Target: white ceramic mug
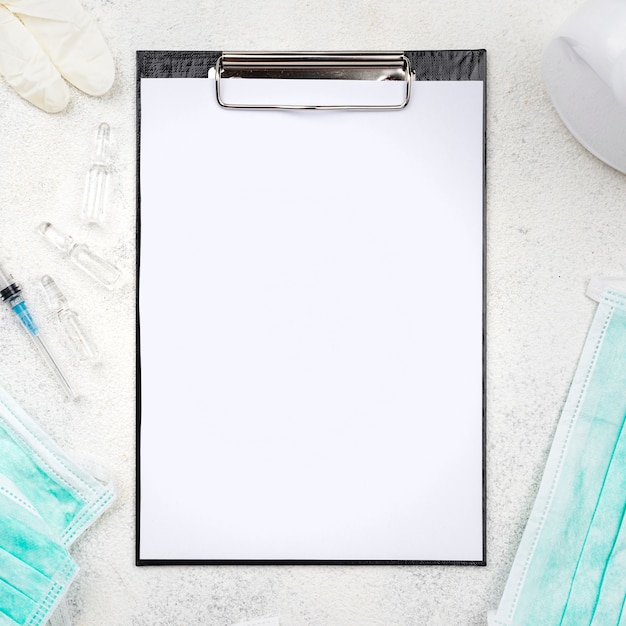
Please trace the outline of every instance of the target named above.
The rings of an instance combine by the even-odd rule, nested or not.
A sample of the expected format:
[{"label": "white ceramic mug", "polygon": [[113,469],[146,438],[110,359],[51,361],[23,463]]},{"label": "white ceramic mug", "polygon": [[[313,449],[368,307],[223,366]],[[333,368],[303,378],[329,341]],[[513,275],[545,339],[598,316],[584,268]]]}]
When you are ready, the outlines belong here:
[{"label": "white ceramic mug", "polygon": [[626,0],[588,0],[559,28],[544,50],[542,61],[542,77],[547,90],[557,111],[568,128],[581,144],[603,161],[626,174]]}]

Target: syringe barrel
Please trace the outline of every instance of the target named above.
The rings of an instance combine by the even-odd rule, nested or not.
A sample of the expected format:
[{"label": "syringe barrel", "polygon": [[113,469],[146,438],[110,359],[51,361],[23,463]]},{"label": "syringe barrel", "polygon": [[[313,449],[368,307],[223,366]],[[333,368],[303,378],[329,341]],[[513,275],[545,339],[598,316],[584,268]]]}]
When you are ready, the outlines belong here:
[{"label": "syringe barrel", "polygon": [[0,298],[4,301],[9,300],[21,292],[21,289],[15,281],[10,273],[6,271],[0,263]]}]

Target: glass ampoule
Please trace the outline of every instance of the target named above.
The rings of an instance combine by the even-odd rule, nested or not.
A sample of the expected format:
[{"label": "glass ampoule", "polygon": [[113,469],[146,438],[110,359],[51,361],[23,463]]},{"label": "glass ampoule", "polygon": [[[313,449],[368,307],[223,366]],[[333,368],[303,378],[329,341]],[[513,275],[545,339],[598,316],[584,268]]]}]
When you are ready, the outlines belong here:
[{"label": "glass ampoule", "polygon": [[87,175],[80,215],[82,221],[89,224],[102,224],[105,218],[106,210],[109,197],[111,176],[110,165],[110,127],[108,123],[104,122],[99,125],[96,140],[94,159]]},{"label": "glass ampoule", "polygon": [[67,299],[55,282],[50,276],[44,275],[41,280],[43,286],[46,292],[51,308],[56,311],[59,324],[62,330],[67,343],[80,361],[97,361],[99,354],[97,348],[87,333],[86,333],[77,313],[71,308]]},{"label": "glass ampoule", "polygon": [[85,244],[78,244],[69,236],[59,230],[49,222],[45,222],[39,225],[39,231],[44,237],[47,240],[57,248],[67,254],[75,264],[90,276],[102,284],[109,288],[113,288],[118,281],[121,275],[120,270],[114,265],[101,257],[94,252]]}]

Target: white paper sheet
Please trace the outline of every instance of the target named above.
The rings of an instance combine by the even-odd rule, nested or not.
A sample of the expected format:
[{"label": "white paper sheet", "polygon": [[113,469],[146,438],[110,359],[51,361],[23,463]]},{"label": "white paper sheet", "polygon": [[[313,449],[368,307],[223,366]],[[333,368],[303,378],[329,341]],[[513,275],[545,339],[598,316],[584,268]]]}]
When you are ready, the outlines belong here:
[{"label": "white paper sheet", "polygon": [[483,82],[415,82],[409,106],[400,112],[248,112],[223,110],[216,105],[213,81],[206,79],[151,78],[141,80],[140,190],[141,194],[140,315],[141,378],[140,479],[140,560],[405,560],[480,561],[483,557],[483,283]]}]

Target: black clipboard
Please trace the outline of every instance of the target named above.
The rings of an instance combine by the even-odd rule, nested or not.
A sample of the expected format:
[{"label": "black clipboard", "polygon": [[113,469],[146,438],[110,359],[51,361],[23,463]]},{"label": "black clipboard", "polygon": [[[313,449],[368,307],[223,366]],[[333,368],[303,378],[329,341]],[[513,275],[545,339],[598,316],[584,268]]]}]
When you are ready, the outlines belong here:
[{"label": "black clipboard", "polygon": [[240,53],[149,51],[137,54],[137,525],[136,564],[141,565],[201,564],[485,564],[485,296],[485,50],[375,53]]}]

